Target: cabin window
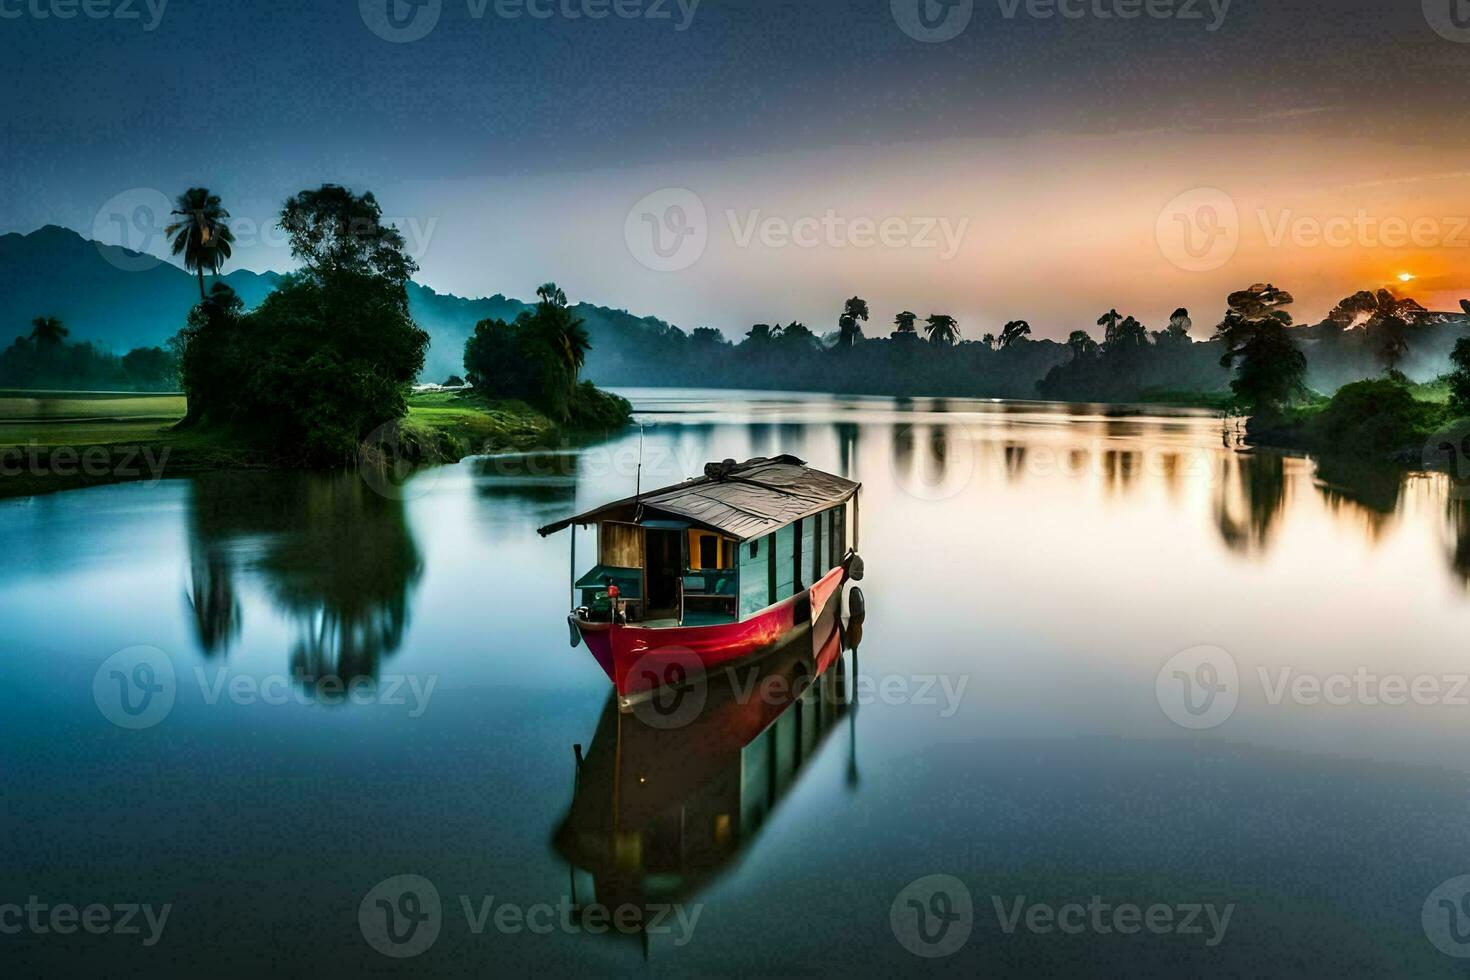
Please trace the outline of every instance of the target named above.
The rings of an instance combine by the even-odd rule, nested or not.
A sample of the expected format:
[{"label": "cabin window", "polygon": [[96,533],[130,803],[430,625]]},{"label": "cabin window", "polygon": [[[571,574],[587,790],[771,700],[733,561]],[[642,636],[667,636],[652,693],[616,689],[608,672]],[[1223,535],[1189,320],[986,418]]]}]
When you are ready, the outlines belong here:
[{"label": "cabin window", "polygon": [[690,560],[688,568],[693,571],[733,569],[736,557],[734,542],[715,533],[701,530],[690,530],[688,551]]}]

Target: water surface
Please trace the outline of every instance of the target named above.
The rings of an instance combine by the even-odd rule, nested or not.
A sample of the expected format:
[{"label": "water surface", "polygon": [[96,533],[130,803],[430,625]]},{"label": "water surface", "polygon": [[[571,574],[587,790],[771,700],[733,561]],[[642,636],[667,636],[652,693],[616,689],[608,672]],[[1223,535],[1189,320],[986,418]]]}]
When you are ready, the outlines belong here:
[{"label": "water surface", "polygon": [[[1237,432],[1210,413],[967,401],[640,390],[637,430],[607,441],[426,471],[386,497],[357,476],[225,475],[110,487],[0,504],[0,623],[4,623],[0,901],[172,904],[163,939],[149,949],[118,936],[3,935],[0,949],[32,968],[99,967],[110,973],[399,973],[576,972],[875,974],[934,967],[956,971],[1455,974],[1420,920],[1432,891],[1470,868],[1466,689],[1451,697],[1470,633],[1470,511],[1442,477],[1239,449]],[[647,814],[716,819],[710,799],[734,778],[737,802],[754,808],[670,890],[700,912],[690,935],[629,940],[570,929],[473,932],[460,906],[556,904],[593,884],[565,847],[580,744],[595,769],[620,739],[604,674],[567,640],[569,538],[539,539],[534,529],[570,512],[698,473],[705,461],[787,452],[863,483],[861,543],[868,613],[857,652],[840,657],[837,707],[809,710],[791,763],[754,799],[738,785],[760,761],[705,725],[686,739],[622,737],[653,785]],[[1234,906],[1225,936],[1005,931],[995,905],[1088,903]],[[363,939],[358,907],[380,881],[408,873],[432,881],[444,904],[439,938],[414,959],[386,959]],[[904,948],[889,921],[901,889],[933,873],[958,878],[973,899],[972,935],[956,954],[927,964]],[[100,710],[93,683],[109,656],[140,645],[162,651],[178,678],[172,709],[149,728],[119,728]],[[1168,700],[1175,656],[1201,646],[1224,652],[1238,671],[1233,710],[1211,727],[1184,727]],[[1438,680],[1441,694],[1425,703],[1319,703],[1271,692],[1285,678],[1359,674]],[[653,865],[666,831],[633,821],[622,852],[630,867]],[[353,699],[336,696],[336,679],[359,680]]]}]

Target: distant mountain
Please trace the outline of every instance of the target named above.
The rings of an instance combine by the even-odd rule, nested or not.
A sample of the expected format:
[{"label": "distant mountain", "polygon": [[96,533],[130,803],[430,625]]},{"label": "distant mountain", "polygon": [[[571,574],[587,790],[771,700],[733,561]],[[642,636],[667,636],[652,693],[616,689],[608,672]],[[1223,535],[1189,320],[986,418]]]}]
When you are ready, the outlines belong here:
[{"label": "distant mountain", "polygon": [[[49,225],[27,235],[13,233],[0,236],[0,344],[8,344],[13,337],[28,334],[32,318],[43,315],[57,316],[69,327],[72,341],[89,341],[120,354],[139,346],[161,346],[180,328],[199,295],[196,277],[175,266],[133,251],[88,240],[70,229]],[[273,289],[280,276],[241,270],[222,277],[250,307],[257,304]]]},{"label": "distant mountain", "polygon": [[[29,331],[32,318],[42,315],[58,316],[69,327],[73,342],[89,341],[120,354],[139,346],[161,346],[175,334],[198,299],[197,277],[176,266],[124,248],[98,243],[65,228],[49,225],[29,234],[0,235],[0,346]],[[440,382],[451,374],[463,374],[463,346],[479,320],[498,318],[510,321],[532,305],[500,295],[475,299],[443,294],[413,282],[408,288],[411,314],[432,339],[422,379]],[[592,380],[613,376],[624,383],[638,378],[636,353],[675,329],[663,321],[584,303],[574,309],[585,321],[594,346],[585,372]],[[252,308],[277,286],[282,275],[238,270],[221,277]]]}]

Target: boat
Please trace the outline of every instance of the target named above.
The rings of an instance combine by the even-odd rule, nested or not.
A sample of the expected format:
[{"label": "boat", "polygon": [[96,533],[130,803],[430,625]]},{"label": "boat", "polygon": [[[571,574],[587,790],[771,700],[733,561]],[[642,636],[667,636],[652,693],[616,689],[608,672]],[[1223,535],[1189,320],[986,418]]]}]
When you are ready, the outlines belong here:
[{"label": "boat", "polygon": [[[568,618],[572,645],[585,644],[614,685],[622,709],[627,711],[665,688],[673,688],[768,652],[795,631],[807,628],[840,598],[845,583],[862,579],[862,563],[857,554],[861,484],[812,468],[793,455],[706,464],[703,476],[613,502],[538,529],[542,538],[571,528],[572,610]],[[597,528],[597,560],[590,570],[577,574],[576,527]]]}]

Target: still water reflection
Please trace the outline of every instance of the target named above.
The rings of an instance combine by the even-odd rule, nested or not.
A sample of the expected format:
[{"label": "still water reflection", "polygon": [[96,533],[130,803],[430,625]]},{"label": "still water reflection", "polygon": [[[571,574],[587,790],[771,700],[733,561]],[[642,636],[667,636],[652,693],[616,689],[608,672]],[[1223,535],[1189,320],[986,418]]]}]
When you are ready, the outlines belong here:
[{"label": "still water reflection", "polygon": [[[566,644],[567,540],[537,538],[534,527],[629,492],[639,477],[639,434],[421,473],[390,500],[357,478],[232,474],[0,503],[0,623],[4,623],[0,901],[36,894],[58,902],[172,902],[164,941],[145,949],[110,936],[5,936],[26,964],[46,968],[133,965],[139,973],[266,964],[287,972],[685,971],[883,974],[929,966],[968,971],[1282,973],[1304,968],[1454,975],[1420,921],[1432,890],[1469,869],[1467,706],[1444,692],[1470,670],[1470,508],[1443,477],[1241,449],[1234,429],[1205,413],[1119,411],[1034,404],[633,391],[644,426],[643,486],[681,481],[711,459],[789,452],[861,482],[867,611],[860,664],[848,653],[820,677],[845,691],[772,792],[749,778],[797,717],[784,711],[629,739],[597,666]],[[1235,905],[1227,936],[1213,947],[1190,935],[1043,932],[1011,925],[996,907],[1090,901]],[[660,894],[701,910],[693,937],[606,942],[570,911],[547,933],[485,925],[485,900],[526,910]],[[927,874],[953,875],[972,893],[973,935],[952,958],[925,963],[898,942],[889,915],[902,888]],[[432,881],[442,904],[438,938],[416,959],[388,960],[364,941],[358,907],[380,881],[406,873]],[[138,732],[111,725],[93,699],[93,676],[112,653],[152,646],[174,666],[177,695],[163,722]],[[1237,703],[1215,728],[1181,728],[1161,706],[1158,679],[1175,654],[1205,645],[1226,651],[1238,671]],[[1441,681],[1438,700],[1395,704],[1354,696],[1339,705],[1293,693],[1292,679],[1362,674]]]}]

